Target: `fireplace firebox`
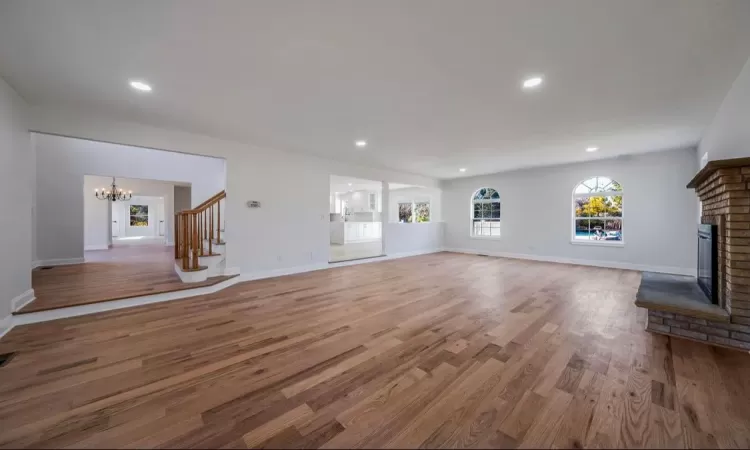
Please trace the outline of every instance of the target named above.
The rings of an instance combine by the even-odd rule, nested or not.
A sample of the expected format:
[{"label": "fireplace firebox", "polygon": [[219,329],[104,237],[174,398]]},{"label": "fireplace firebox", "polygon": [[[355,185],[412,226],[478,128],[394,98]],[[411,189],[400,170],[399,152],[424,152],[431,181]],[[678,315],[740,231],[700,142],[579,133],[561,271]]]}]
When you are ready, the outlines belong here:
[{"label": "fireplace firebox", "polygon": [[700,287],[713,304],[718,304],[718,243],[716,235],[717,229],[717,225],[705,224],[700,224],[698,228],[698,247],[697,280]]}]

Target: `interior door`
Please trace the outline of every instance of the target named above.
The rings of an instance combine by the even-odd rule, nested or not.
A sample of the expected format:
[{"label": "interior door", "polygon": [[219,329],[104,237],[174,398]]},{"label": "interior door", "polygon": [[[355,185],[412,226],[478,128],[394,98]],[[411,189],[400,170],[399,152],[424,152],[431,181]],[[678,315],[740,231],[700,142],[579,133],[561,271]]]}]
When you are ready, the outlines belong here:
[{"label": "interior door", "polygon": [[111,237],[115,238],[119,237],[119,222],[118,224],[119,216],[119,209],[113,204],[111,204],[112,217],[111,230]]}]

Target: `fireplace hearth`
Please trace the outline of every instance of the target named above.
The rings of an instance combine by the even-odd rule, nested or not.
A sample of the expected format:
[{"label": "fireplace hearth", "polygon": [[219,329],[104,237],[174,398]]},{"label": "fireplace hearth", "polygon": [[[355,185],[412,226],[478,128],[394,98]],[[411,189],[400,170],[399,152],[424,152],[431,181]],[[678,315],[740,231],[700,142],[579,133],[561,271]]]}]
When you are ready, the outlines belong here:
[{"label": "fireplace hearth", "polygon": [[698,260],[696,277],[679,277],[667,279],[657,274],[644,274],[635,305],[648,309],[647,330],[653,332],[746,351],[750,350],[750,157],[724,160],[710,161],[686,186],[695,190],[702,204],[702,214],[698,231]]}]

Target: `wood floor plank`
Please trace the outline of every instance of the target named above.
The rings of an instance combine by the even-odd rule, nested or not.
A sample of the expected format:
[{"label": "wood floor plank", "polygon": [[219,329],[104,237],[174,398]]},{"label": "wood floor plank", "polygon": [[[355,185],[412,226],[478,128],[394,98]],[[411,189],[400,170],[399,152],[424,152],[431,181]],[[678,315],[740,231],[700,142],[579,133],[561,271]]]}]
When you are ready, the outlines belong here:
[{"label": "wood floor plank", "polygon": [[522,442],[519,448],[550,448],[554,443],[559,428],[562,424],[571,402],[573,398],[572,394],[559,390],[555,390],[551,395],[545,407],[537,413]]},{"label": "wood floor plank", "polygon": [[[464,447],[526,448],[699,447],[746,448],[750,445],[750,414],[745,400],[750,394],[750,354],[708,347],[695,342],[648,334],[643,329],[644,314],[632,304],[640,280],[638,272],[446,253],[435,254],[246,282],[209,295],[17,327],[0,340],[0,353],[17,352],[13,359],[0,370],[0,447],[92,448],[113,447],[221,448]],[[75,300],[77,277],[56,276],[62,297]]]},{"label": "wood floor plank", "polygon": [[248,447],[252,447],[257,445],[288,427],[293,425],[298,421],[314,413],[308,405],[304,404],[284,414],[249,432],[243,436],[243,440]]},{"label": "wood floor plank", "polygon": [[159,244],[148,245],[118,245],[108,250],[86,251],[86,263],[39,268],[32,271],[32,285],[36,299],[16,313],[22,314],[122,299],[131,297],[164,293],[215,285],[234,276],[215,276],[201,282],[183,283],[174,270],[174,248]]},{"label": "wood floor plank", "polygon": [[625,388],[624,407],[620,430],[620,442],[629,447],[645,447],[649,439],[651,420],[649,416],[651,409],[651,384],[647,375],[635,368],[632,371]]}]

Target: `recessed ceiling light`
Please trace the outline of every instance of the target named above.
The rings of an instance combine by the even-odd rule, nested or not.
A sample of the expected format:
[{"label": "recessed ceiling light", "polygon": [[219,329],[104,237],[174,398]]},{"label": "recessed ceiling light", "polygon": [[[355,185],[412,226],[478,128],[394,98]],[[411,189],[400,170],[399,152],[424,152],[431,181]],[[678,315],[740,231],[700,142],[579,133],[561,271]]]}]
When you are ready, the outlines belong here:
[{"label": "recessed ceiling light", "polygon": [[130,86],[135,89],[141,91],[148,92],[152,91],[152,87],[149,85],[141,81],[130,81]]},{"label": "recessed ceiling light", "polygon": [[587,147],[586,150],[588,152],[595,152],[600,148],[596,147],[593,147],[594,146],[590,147]]},{"label": "recessed ceiling light", "polygon": [[348,186],[352,186],[352,183],[348,183]]},{"label": "recessed ceiling light", "polygon": [[462,172],[466,172],[467,169],[465,168],[460,168],[459,171]]},{"label": "recessed ceiling light", "polygon": [[364,140],[359,140],[355,141],[355,143],[356,146],[362,148],[360,147],[365,147],[367,144],[368,143]]},{"label": "recessed ceiling light", "polygon": [[524,80],[522,85],[524,89],[529,89],[537,87],[542,84],[543,80],[542,77],[536,76],[538,77],[532,77],[525,80]]}]

